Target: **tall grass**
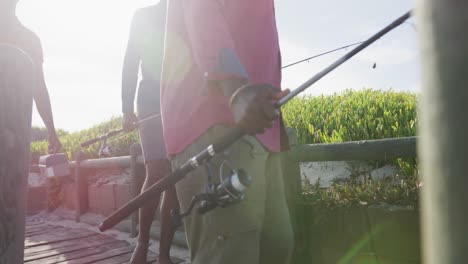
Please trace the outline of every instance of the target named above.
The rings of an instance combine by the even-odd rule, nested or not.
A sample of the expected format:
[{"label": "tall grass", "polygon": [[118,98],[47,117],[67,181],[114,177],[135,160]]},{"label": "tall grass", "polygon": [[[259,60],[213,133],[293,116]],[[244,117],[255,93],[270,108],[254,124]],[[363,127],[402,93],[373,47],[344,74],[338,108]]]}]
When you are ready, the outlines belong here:
[{"label": "tall grass", "polygon": [[417,98],[414,93],[404,92],[382,91],[367,89],[360,91],[348,91],[338,94],[314,97],[308,96],[294,99],[282,109],[284,119],[287,126],[295,128],[297,132],[299,143],[303,144],[340,142],[360,140],[390,138],[412,136],[416,135],[417,119]]},{"label": "tall grass", "polygon": [[[296,129],[300,144],[323,143],[342,142],[346,141],[414,136],[416,132],[417,117],[416,112],[417,99],[415,94],[406,92],[382,91],[368,89],[360,91],[347,91],[343,93],[325,96],[296,98],[283,107],[282,111],[286,125]],[[61,130],[60,137],[64,147],[63,151],[72,159],[75,152],[81,149],[80,144],[85,141],[121,127],[121,118],[117,117],[87,129],[69,134]],[[116,150],[115,156],[128,155],[130,145],[138,140],[138,133],[135,132],[110,144]],[[47,141],[42,141],[32,142],[31,150],[35,156],[47,154]],[[100,144],[97,143],[85,149],[91,157],[97,157]]]}]

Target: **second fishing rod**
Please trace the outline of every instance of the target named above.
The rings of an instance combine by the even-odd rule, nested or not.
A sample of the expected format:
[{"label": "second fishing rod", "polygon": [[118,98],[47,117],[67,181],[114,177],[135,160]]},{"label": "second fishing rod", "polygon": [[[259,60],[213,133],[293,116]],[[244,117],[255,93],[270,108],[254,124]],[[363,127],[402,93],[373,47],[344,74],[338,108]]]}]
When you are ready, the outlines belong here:
[{"label": "second fishing rod", "polygon": [[[106,133],[105,134],[95,138],[89,140],[85,142],[81,143],[81,147],[87,147],[95,143],[100,141],[104,141],[125,131],[123,130],[125,129],[116,129],[118,130],[113,130]],[[143,119],[136,121],[138,122],[133,123],[133,126],[136,128],[145,122],[160,117],[160,113],[153,115]]]},{"label": "second fishing rod", "polygon": [[[104,220],[99,226],[100,231],[104,231],[113,227],[153,198],[158,196],[168,188],[183,179],[187,174],[211,160],[214,156],[223,151],[246,134],[238,127],[233,127],[232,131],[224,137],[210,145],[198,154],[190,159],[180,167],[173,172],[156,183],[126,204]],[[386,34],[403,23],[411,16],[411,12],[407,12],[389,25],[358,46],[341,58],[315,75],[283,98],[275,103],[275,107],[278,109],[299,94],[355,55]]]}]

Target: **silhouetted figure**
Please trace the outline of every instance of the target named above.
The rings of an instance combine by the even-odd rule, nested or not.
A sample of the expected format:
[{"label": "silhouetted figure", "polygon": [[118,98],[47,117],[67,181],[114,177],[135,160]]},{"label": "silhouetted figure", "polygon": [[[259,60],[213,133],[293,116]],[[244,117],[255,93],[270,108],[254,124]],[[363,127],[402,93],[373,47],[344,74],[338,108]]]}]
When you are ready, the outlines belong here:
[{"label": "silhouetted figure", "polygon": [[28,171],[28,163],[30,151],[30,134],[32,112],[34,79],[35,71],[32,60],[24,51],[7,44],[0,44],[0,263],[23,263],[25,214],[25,200],[26,196]]},{"label": "silhouetted figure", "polygon": [[[138,119],[134,112],[134,101],[138,79],[139,68],[141,68],[142,78],[139,83],[137,101],[137,112],[140,120],[157,115],[160,111],[160,78],[164,41],[166,2],[162,0],[159,4],[140,9],[134,14],[123,67],[122,86],[122,97],[123,127],[126,132],[135,129],[134,124]],[[159,116],[145,121],[138,126],[147,173],[143,191],[155,183],[171,171],[171,166],[168,160],[164,142],[161,117]],[[179,207],[174,187],[165,192],[161,213],[161,231],[159,264],[170,264],[170,247],[175,231],[175,227],[171,221],[170,210]],[[146,263],[150,229],[154,214],[158,206],[160,197],[155,197],[154,203],[144,206],[140,211],[138,244],[132,256],[131,263],[137,264]]]},{"label": "silhouetted figure", "polygon": [[0,0],[0,43],[11,45],[19,48],[28,54],[32,59],[34,63],[36,71],[35,70],[36,84],[34,87],[33,94],[37,109],[48,131],[49,152],[55,153],[57,151],[62,147],[55,130],[50,100],[46,85],[44,78],[43,67],[43,53],[40,40],[37,35],[30,30],[23,26],[16,16],[16,6],[19,0]]}]

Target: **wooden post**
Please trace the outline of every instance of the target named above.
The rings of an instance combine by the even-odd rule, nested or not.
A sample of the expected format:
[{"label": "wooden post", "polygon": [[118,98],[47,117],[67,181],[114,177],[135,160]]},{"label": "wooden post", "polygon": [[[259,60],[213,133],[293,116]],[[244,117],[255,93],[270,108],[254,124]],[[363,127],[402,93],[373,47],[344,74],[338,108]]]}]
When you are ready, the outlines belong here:
[{"label": "wooden post", "polygon": [[79,223],[82,214],[88,211],[89,207],[88,183],[87,173],[81,165],[81,161],[85,159],[85,153],[78,151],[75,155],[76,162],[75,167],[75,174],[76,196],[75,217],[75,221]]},{"label": "wooden post", "polygon": [[35,82],[33,61],[22,51],[9,45],[0,45],[0,260],[0,264],[23,263],[26,197],[27,189],[27,177],[29,165],[29,153],[31,128],[32,94]]},{"label": "wooden post", "polygon": [[[145,178],[145,172],[143,164],[138,164],[137,159],[142,153],[141,145],[136,143],[130,147],[130,154],[131,162],[130,160],[131,180],[131,192],[132,198],[136,197],[141,191],[142,186]],[[132,214],[131,219],[131,236],[136,238],[137,234],[138,214],[138,210]]]},{"label": "wooden post", "polygon": [[[301,175],[299,162],[291,159],[290,152],[286,152],[283,156],[283,164],[285,191],[288,204],[289,207],[293,225],[295,228],[297,225],[296,209],[297,207],[298,199],[301,193]],[[291,128],[287,128],[288,135],[290,148],[293,149],[297,144],[297,139],[295,130]]]},{"label": "wooden post", "polygon": [[396,158],[409,157],[416,157],[416,147],[417,137],[407,137],[405,138],[394,138],[375,140],[367,140],[336,143],[308,144],[297,146],[290,154],[291,158],[299,162],[333,161],[364,160],[388,160]]},{"label": "wooden post", "polygon": [[[295,250],[292,263],[302,263],[300,259],[302,258],[301,253],[302,245],[301,226],[302,222],[299,205],[301,192],[302,192],[301,179],[300,163],[292,158],[291,152],[283,153],[283,167],[285,191],[287,201],[290,214],[291,223],[295,237]],[[289,141],[289,145],[291,149],[295,148],[298,143],[295,129],[291,128],[286,128]]]},{"label": "wooden post", "polygon": [[419,0],[416,11],[422,61],[421,124],[420,130],[421,136],[421,142],[418,146],[422,165],[421,172],[423,182],[422,199],[422,217],[423,255],[424,263],[436,264],[468,263],[468,116],[468,2],[452,0]]}]

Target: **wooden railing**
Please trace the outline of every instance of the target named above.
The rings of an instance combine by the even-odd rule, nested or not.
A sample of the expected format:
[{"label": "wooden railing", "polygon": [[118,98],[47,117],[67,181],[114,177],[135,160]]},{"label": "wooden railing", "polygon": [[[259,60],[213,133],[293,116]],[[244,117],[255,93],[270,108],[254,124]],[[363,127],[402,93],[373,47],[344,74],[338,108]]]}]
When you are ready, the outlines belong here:
[{"label": "wooden railing", "polygon": [[[285,152],[283,156],[285,176],[286,196],[290,207],[292,223],[295,228],[299,228],[300,224],[295,208],[301,193],[301,174],[299,164],[303,162],[338,161],[365,160],[388,160],[401,157],[416,157],[416,147],[417,137],[412,137],[361,141],[327,144],[310,144],[298,145],[295,139],[295,134],[293,130],[289,129],[291,148],[290,152]],[[130,168],[131,180],[131,196],[134,197],[140,193],[141,187],[144,180],[145,174],[141,152],[141,148],[139,144],[133,144],[130,149],[131,156],[126,156],[96,159],[85,159],[84,154],[80,152],[76,153],[77,160],[70,162],[70,166],[75,169],[74,178],[75,176],[76,193],[75,220],[79,223],[81,215],[87,212],[89,208],[88,188],[87,169],[124,168]],[[134,237],[137,233],[136,227],[137,225],[137,213],[135,212],[131,218],[131,233]]]},{"label": "wooden railing", "polygon": [[416,157],[416,137],[406,137],[404,138],[398,138],[375,140],[369,140],[338,143],[301,145],[294,148],[289,154],[294,161],[301,162],[332,161],[365,160],[386,160],[405,157]]}]

